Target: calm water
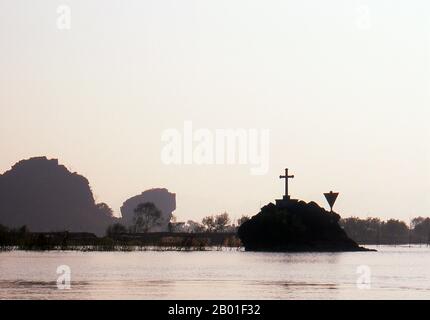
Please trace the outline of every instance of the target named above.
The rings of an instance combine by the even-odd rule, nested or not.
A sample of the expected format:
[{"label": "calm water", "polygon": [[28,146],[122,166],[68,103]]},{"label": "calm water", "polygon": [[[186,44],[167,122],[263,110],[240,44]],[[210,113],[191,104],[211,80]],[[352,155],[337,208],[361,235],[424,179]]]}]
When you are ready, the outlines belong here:
[{"label": "calm water", "polygon": [[[430,299],[430,247],[397,247],[385,246],[377,248],[379,252],[333,253],[254,253],[223,251],[199,252],[19,252],[0,252],[0,299],[216,299]],[[71,269],[71,290],[60,290],[56,287],[57,277],[56,270],[59,265],[68,265]],[[358,288],[356,282],[360,276],[356,268],[362,265],[368,266],[370,270],[370,288]]]}]

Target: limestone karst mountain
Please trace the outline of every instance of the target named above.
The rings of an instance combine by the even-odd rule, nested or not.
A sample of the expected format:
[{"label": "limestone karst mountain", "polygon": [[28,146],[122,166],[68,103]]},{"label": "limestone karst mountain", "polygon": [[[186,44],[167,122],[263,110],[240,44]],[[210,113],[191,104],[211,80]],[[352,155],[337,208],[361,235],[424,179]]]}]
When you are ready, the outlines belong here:
[{"label": "limestone karst mountain", "polygon": [[71,173],[64,165],[59,165],[58,160],[54,159],[49,160],[45,157],[36,157],[16,163],[11,169],[0,176],[0,223],[9,227],[19,227],[26,225],[31,231],[40,232],[61,231],[65,230],[77,232],[82,231],[95,233],[103,236],[108,225],[114,223],[117,219],[113,217],[111,209],[105,204],[96,204],[87,179],[76,173]]},{"label": "limestone karst mountain", "polygon": [[122,216],[121,223],[127,226],[131,226],[133,223],[134,210],[136,209],[139,204],[147,202],[152,202],[162,213],[160,221],[157,225],[152,227],[149,231],[152,232],[167,232],[169,223],[172,217],[172,213],[176,208],[176,194],[170,192],[164,188],[156,188],[147,190],[138,195],[126,200],[121,208],[121,212]]}]

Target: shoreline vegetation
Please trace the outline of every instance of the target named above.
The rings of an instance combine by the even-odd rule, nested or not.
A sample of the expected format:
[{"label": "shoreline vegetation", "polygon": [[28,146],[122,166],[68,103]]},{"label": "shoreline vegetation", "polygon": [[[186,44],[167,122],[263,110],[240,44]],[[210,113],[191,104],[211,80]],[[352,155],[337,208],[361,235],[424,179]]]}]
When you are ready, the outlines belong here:
[{"label": "shoreline vegetation", "polygon": [[47,248],[38,248],[34,247],[30,248],[15,246],[0,247],[0,252],[21,251],[47,252],[58,251],[67,251],[90,252],[163,252],[193,252],[216,251],[230,251],[243,252],[245,251],[243,247],[208,246],[202,247],[184,247],[180,246],[176,247],[150,246],[115,245],[111,246],[101,245],[84,245],[82,246],[69,246],[65,247],[59,246],[55,246]]},{"label": "shoreline vegetation", "polygon": [[362,245],[405,245],[412,244],[425,245],[430,246],[430,217],[418,217],[412,218],[408,224],[403,221],[395,219],[382,220],[378,218],[370,217],[365,219],[361,219],[357,217],[352,217],[340,219],[339,224],[345,231],[350,238]]},{"label": "shoreline vegetation", "polygon": [[[131,251],[221,251],[229,250],[234,251],[244,251],[243,245],[236,232],[228,232],[206,231],[194,233],[180,232],[161,232],[133,233],[129,232],[113,233],[109,230],[105,236],[99,237],[92,233],[80,232],[32,232],[24,226],[18,229],[10,229],[0,225],[0,251],[26,250],[31,251],[49,251],[53,250],[68,251],[120,251],[124,252]],[[405,222],[391,219],[384,221],[377,218],[362,219],[354,217],[339,220],[340,225],[350,237],[360,245],[421,245],[430,246],[430,218],[419,217],[412,219],[409,226]]]},{"label": "shoreline vegetation", "polygon": [[73,251],[187,251],[242,250],[242,245],[235,233],[174,233],[170,232],[150,233],[123,233],[102,237],[98,237],[92,233],[76,232],[30,232],[24,227],[17,230],[11,230],[5,233],[0,231],[0,251],[20,250],[33,251],[52,251],[50,250]]},{"label": "shoreline vegetation", "polygon": [[[289,196],[287,186],[284,197],[262,207],[260,212],[252,216],[245,215],[233,221],[227,212],[206,216],[200,221],[178,221],[173,212],[176,207],[176,195],[163,187],[147,190],[126,200],[121,208],[121,217],[116,217],[108,204],[96,202],[88,181],[85,177],[69,170],[55,159],[49,160],[45,157],[36,157],[17,162],[9,171],[0,175],[0,250],[77,250],[86,251],[175,250],[179,251],[210,250],[217,248],[245,249],[251,251],[363,251],[360,245],[373,244],[391,244],[430,243],[430,218],[415,217],[409,225],[399,220],[382,221],[377,218],[360,219],[354,217],[343,219],[335,212],[327,211],[316,203],[293,199]],[[290,178],[286,172],[285,178]]]}]

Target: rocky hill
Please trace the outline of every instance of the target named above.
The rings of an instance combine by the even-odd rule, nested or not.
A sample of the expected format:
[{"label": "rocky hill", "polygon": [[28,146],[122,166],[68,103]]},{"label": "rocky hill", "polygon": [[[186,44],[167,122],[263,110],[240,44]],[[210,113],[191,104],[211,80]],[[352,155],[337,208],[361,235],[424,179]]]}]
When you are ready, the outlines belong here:
[{"label": "rocky hill", "polygon": [[243,224],[239,229],[238,234],[246,250],[255,251],[359,251],[366,250],[350,239],[342,228],[338,224],[340,217],[338,214],[329,212],[320,207],[314,202],[307,203],[303,201],[293,200],[287,200],[278,205],[271,203],[263,207],[259,213]]},{"label": "rocky hill", "polygon": [[169,230],[168,226],[170,221],[172,217],[172,213],[176,208],[176,194],[170,192],[164,188],[156,188],[147,190],[138,195],[126,200],[120,210],[122,215],[121,223],[128,227],[133,224],[134,211],[140,203],[150,202],[154,204],[161,212],[161,218],[157,226],[152,227],[149,231],[152,232],[166,232]]},{"label": "rocky hill", "polygon": [[65,167],[59,164],[57,159],[48,160],[45,156],[17,162],[11,169],[0,176],[0,224],[10,227],[19,227],[26,225],[31,231],[40,232],[62,231],[64,230],[76,232],[92,232],[99,235],[103,235],[108,225],[116,221],[109,207],[105,204],[96,204],[87,179],[76,173],[72,173]]}]

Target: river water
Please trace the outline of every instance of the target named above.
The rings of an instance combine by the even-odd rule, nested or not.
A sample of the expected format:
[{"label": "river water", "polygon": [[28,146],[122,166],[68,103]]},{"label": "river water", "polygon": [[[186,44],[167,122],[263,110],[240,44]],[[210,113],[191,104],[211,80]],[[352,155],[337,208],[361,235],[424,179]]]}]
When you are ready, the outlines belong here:
[{"label": "river water", "polygon": [[[171,252],[144,251],[140,252],[87,252],[67,251],[36,252],[14,251],[0,253],[0,299],[430,299],[430,248],[425,246],[380,246],[375,248],[378,252],[326,253],[254,253],[237,251]],[[70,289],[62,289],[68,278],[70,278]],[[57,271],[58,266],[67,266]]]}]

